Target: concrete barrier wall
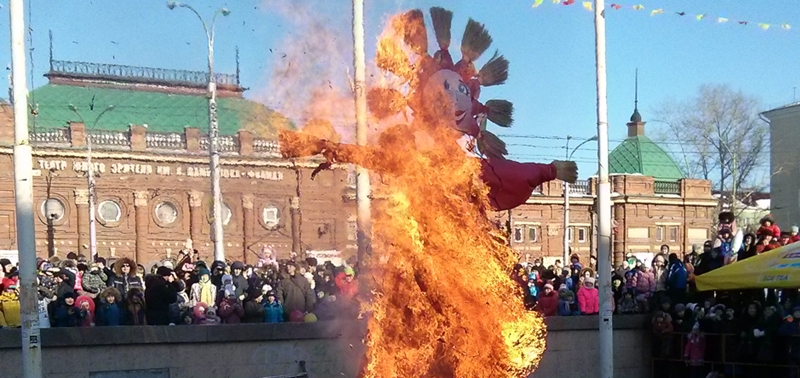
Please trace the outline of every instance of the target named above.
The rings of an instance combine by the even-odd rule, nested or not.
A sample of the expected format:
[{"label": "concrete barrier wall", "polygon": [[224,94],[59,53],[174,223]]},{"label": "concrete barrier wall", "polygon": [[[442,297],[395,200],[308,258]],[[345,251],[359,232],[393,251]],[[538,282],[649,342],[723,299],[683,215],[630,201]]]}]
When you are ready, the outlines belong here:
[{"label": "concrete barrier wall", "polygon": [[[304,362],[310,378],[355,377],[364,351],[361,341],[365,332],[363,324],[355,322],[321,322],[304,324],[254,324],[207,326],[58,328],[42,330],[43,370],[45,378],[258,378],[283,375],[290,376],[301,372],[300,361]],[[597,363],[597,317],[556,318],[547,319],[549,329],[548,348],[538,370],[531,377],[536,378],[595,376]],[[651,376],[649,333],[643,327],[644,317],[615,317],[615,378],[639,378]],[[0,377],[22,377],[20,330],[0,330]]]}]

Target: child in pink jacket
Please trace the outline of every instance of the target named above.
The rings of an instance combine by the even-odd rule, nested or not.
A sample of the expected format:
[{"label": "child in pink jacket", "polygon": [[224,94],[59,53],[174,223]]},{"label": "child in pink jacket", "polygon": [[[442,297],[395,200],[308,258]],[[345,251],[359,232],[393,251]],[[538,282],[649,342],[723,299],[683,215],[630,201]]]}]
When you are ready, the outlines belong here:
[{"label": "child in pink jacket", "polygon": [[582,287],[580,287],[577,294],[578,298],[579,307],[583,315],[591,315],[599,313],[599,296],[598,291],[595,287],[595,279],[591,277],[584,278],[584,283]]}]

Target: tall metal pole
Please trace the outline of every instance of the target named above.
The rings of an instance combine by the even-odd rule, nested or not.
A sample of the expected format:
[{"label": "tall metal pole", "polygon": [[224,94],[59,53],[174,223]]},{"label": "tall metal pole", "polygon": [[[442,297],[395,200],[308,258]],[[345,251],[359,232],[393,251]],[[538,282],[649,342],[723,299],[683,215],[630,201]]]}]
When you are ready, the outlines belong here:
[{"label": "tall metal pole", "polygon": [[[570,213],[570,184],[564,180],[563,184],[564,206],[563,235],[563,261],[564,267],[570,266],[569,235],[568,236]],[[566,150],[565,154],[566,160],[570,160],[569,142],[572,137],[567,135],[567,140],[565,148]]]},{"label": "tall metal pole", "polygon": [[207,37],[208,55],[208,86],[207,90],[209,129],[208,133],[209,143],[209,163],[211,180],[212,204],[213,219],[212,224],[212,236],[214,243],[214,260],[219,261],[225,261],[223,221],[222,212],[222,198],[220,182],[219,132],[216,99],[216,85],[214,71],[214,46],[215,32],[214,27],[216,19],[219,14],[226,16],[231,12],[226,8],[218,9],[213,16],[210,28],[200,14],[194,8],[187,4],[180,3],[176,1],[169,1],[166,6],[171,10],[180,7],[188,9],[194,13],[201,22]]},{"label": "tall metal pole", "polygon": [[604,0],[595,0],[596,64],[597,86],[597,112],[598,158],[599,177],[597,191],[598,237],[598,265],[597,274],[600,286],[599,295],[600,305],[598,349],[599,353],[599,370],[596,376],[600,378],[612,378],[614,373],[613,349],[613,330],[612,317],[613,299],[611,283],[611,208],[610,187],[608,167],[608,128],[607,111],[606,50]]},{"label": "tall metal pole", "polygon": [[87,135],[86,139],[87,143],[87,165],[88,195],[89,217],[89,231],[90,233],[89,238],[90,242],[89,249],[91,261],[94,261],[97,256],[96,218],[95,188],[94,171],[92,163],[92,143],[90,135]]},{"label": "tall metal pole", "polygon": [[[363,17],[364,13],[363,0],[353,0],[353,27],[354,49],[355,84],[356,136],[357,144],[362,146],[367,144],[367,128],[366,77],[365,68],[366,64],[364,44],[364,24]],[[357,234],[358,256],[359,262],[363,262],[368,256],[371,246],[370,183],[368,171],[360,166],[356,166],[356,172],[357,176],[356,189],[357,215]]]},{"label": "tall metal pole", "polygon": [[32,149],[28,132],[28,114],[24,36],[25,32],[24,7],[23,0],[9,0],[12,67],[12,83],[14,126],[14,145],[13,149],[14,159],[15,207],[20,279],[20,308],[22,324],[22,370],[24,378],[42,378],[38,301],[38,286],[36,268],[35,225],[34,221]]}]

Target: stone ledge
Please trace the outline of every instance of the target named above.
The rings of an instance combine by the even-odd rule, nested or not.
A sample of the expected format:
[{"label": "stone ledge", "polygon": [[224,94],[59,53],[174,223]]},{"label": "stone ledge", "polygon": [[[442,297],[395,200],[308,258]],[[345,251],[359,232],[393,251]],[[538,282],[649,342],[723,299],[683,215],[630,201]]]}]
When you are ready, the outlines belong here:
[{"label": "stone ledge", "polygon": [[[41,330],[41,339],[43,347],[94,346],[104,346],[128,344],[162,344],[185,343],[217,343],[247,341],[271,341],[317,339],[333,339],[342,337],[345,330],[352,330],[360,338],[366,333],[365,324],[354,321],[335,322],[262,324],[247,324],[204,326],[134,326],[75,328],[50,328]],[[12,349],[21,348],[21,329],[5,329],[0,331],[0,349]]]},{"label": "stone ledge", "polygon": [[[350,337],[362,338],[366,333],[365,323],[356,321],[339,321],[333,322],[264,324],[249,324],[202,326],[132,326],[77,328],[50,328],[41,330],[42,346],[48,347],[91,346],[105,346],[129,344],[215,343],[250,341],[268,341],[330,339],[341,338],[347,330]],[[545,318],[549,332],[591,330],[598,330],[599,316],[556,317]],[[647,323],[648,315],[632,315],[630,316],[614,316],[613,321],[613,329],[642,329]],[[0,331],[0,349],[12,349],[21,348],[21,329],[5,329]]]},{"label": "stone ledge", "polygon": [[[548,328],[548,332],[559,331],[592,330],[597,330],[599,326],[599,316],[578,316],[570,317],[554,316],[545,318],[545,323]],[[614,329],[642,329],[649,321],[649,315],[616,315],[612,320]]]}]

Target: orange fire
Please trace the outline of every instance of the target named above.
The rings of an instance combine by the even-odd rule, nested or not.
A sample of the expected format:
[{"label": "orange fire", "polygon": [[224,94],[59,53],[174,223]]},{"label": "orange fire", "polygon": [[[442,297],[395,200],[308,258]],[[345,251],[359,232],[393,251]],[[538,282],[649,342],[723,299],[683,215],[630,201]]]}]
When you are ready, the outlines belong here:
[{"label": "orange fire", "polygon": [[[281,133],[282,154],[287,158],[322,154],[331,162],[360,164],[381,177],[380,184],[373,187],[373,219],[373,256],[359,280],[371,286],[373,296],[368,306],[367,362],[362,372],[363,378],[418,377],[452,378],[481,377],[525,377],[536,367],[545,349],[546,328],[540,314],[525,310],[519,286],[510,279],[511,269],[518,260],[518,253],[508,247],[504,236],[488,219],[488,188],[480,178],[480,161],[466,155],[455,141],[460,135],[453,127],[453,112],[448,102],[444,100],[425,104],[425,115],[417,114],[408,123],[391,127],[381,134],[376,145],[365,147],[341,144],[329,135],[332,128],[319,124],[298,133],[287,131]],[[393,67],[406,78],[402,87],[371,89],[370,106],[373,114],[397,112],[405,106],[404,99],[420,88],[410,79],[412,71],[423,69],[423,62],[412,62],[400,46],[401,42],[409,43],[409,36],[420,40],[419,18],[405,14],[394,18],[378,46],[377,62],[383,67]]]}]

